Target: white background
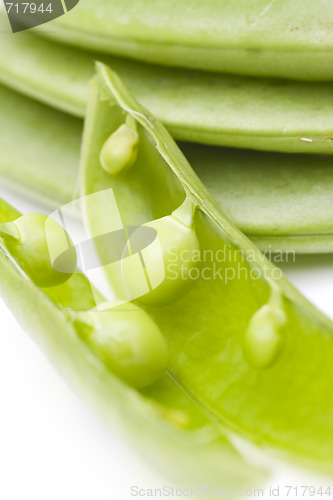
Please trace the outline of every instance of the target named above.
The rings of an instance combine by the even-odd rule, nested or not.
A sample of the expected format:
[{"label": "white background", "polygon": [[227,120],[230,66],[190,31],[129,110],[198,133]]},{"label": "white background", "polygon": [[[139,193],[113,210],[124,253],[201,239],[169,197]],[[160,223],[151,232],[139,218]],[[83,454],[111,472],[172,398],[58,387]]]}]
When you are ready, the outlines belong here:
[{"label": "white background", "polygon": [[[0,328],[1,332],[0,357],[0,500],[131,500],[130,487],[136,485],[146,488],[160,487],[167,484],[163,476],[158,476],[150,465],[145,463],[132,448],[117,435],[117,429],[106,428],[96,413],[70,391],[38,349],[29,339],[4,304],[0,302]],[[332,256],[319,256],[297,257],[296,263],[282,267],[293,283],[321,310],[332,317],[333,279],[333,265]],[[324,485],[324,479],[306,471],[297,470],[284,464],[276,464],[267,486],[280,486],[280,498],[286,498],[285,485]],[[24,213],[49,210],[14,195],[8,189],[0,188],[0,195]],[[327,496],[303,496],[300,489],[298,495],[290,494],[288,498],[331,498]],[[331,484],[333,498],[333,478]]]}]

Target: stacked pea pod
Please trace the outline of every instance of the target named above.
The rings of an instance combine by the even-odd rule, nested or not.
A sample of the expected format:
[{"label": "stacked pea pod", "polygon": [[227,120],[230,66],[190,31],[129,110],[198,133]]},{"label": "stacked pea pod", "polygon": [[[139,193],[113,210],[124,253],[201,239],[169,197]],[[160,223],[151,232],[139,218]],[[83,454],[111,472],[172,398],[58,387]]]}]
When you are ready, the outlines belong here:
[{"label": "stacked pea pod", "polygon": [[[332,248],[331,189],[333,178],[330,156],[333,147],[330,135],[332,56],[328,17],[307,1],[271,2],[195,2],[127,1],[120,3],[82,0],[74,10],[45,29],[3,36],[0,58],[1,102],[1,175],[61,205],[73,199],[78,181],[85,200],[85,219],[102,263],[108,247],[101,235],[107,233],[113,200],[96,201],[95,193],[113,190],[125,227],[148,227],[157,232],[165,275],[159,283],[160,260],[154,249],[143,256],[147,288],[133,267],[136,232],[130,233],[128,253],[122,261],[106,267],[106,274],[120,305],[104,311],[96,310],[96,299],[85,277],[74,269],[72,252],[64,252],[67,260],[61,279],[49,263],[45,238],[47,224],[41,216],[22,217],[4,203],[1,207],[2,252],[0,256],[1,285],[9,305],[20,312],[24,325],[43,342],[51,356],[56,350],[61,366],[102,394],[103,403],[129,414],[131,405],[137,405],[141,422],[130,423],[146,437],[153,432],[172,452],[181,447],[187,460],[218,477],[222,470],[238,482],[252,472],[242,467],[227,438],[233,432],[267,449],[283,452],[284,456],[331,468],[333,457],[333,398],[329,395],[332,376],[333,324],[313,307],[262,256],[257,248],[236,227],[244,231],[261,249],[329,252]],[[175,139],[194,142],[180,145],[199,179],[158,119],[164,123]],[[41,302],[54,321],[51,328],[33,306]],[[118,71],[129,91],[115,73],[101,63],[89,87],[96,59]],[[217,456],[223,459],[215,471],[210,466]],[[169,250],[172,246],[176,263],[170,260]],[[81,142],[82,117],[86,124]]]},{"label": "stacked pea pod", "polygon": [[[118,72],[138,100],[166,125],[176,139],[219,145],[254,149],[248,151],[181,145],[192,166],[239,228],[263,249],[284,250],[291,248],[301,252],[331,252],[332,215],[330,154],[332,150],[331,129],[331,83],[256,78],[178,69],[141,63],[63,46],[36,36],[36,31],[30,31],[2,37],[2,50],[0,56],[0,80],[6,85],[75,116],[84,117],[95,60],[103,60]],[[265,76],[329,80],[331,70],[325,25],[321,23],[319,11],[314,18],[303,5],[296,16],[291,6],[274,5],[260,17],[260,4],[255,7],[244,6],[238,11],[233,7],[226,18],[223,6],[215,7],[223,10],[216,19],[229,19],[227,24],[240,26],[232,31],[243,47],[239,52],[228,40],[220,40],[221,49],[215,69],[219,70],[243,72]],[[58,29],[62,41],[87,44],[92,48],[106,49],[101,41],[98,46],[89,23],[96,16],[95,9],[88,7],[89,16],[81,2],[80,7],[52,24],[53,30],[38,33],[55,37]],[[58,115],[48,120],[49,110],[35,107],[36,118],[23,135],[28,143],[40,135],[33,127],[46,130],[51,126],[50,137],[64,127],[68,117]],[[20,100],[3,90],[2,150],[13,149],[5,124],[14,119],[10,110],[18,106],[29,106],[28,101]],[[31,171],[36,160],[27,165],[28,175],[23,170],[22,163],[18,157],[15,171],[3,161],[0,166],[3,175],[13,176],[39,189],[42,179],[31,182]],[[181,16],[173,27],[172,51],[178,54],[173,60],[175,65],[182,52],[181,34],[190,31],[178,23],[189,22]],[[72,157],[79,154],[80,124],[72,121],[72,144],[66,143],[66,157],[71,156],[69,170],[74,169]],[[209,64],[197,46],[205,48],[204,40],[193,46],[190,61],[184,53],[184,67]],[[62,191],[45,190],[46,197],[69,199],[72,193],[67,182]],[[149,49],[135,50],[125,55],[151,60],[152,41]],[[109,41],[111,52],[117,30],[107,22],[105,28],[99,27],[99,34],[109,29],[113,36]],[[123,9],[129,17],[127,28],[138,21],[131,23],[130,16],[136,16],[136,8],[125,5]],[[297,20],[301,26],[286,34],[289,18]],[[158,17],[159,8],[154,1],[152,6],[143,8]],[[170,62],[160,46],[159,64]],[[206,11],[199,32],[209,25]],[[307,38],[308,26],[318,35]],[[275,22],[281,18],[284,34]],[[233,64],[237,66],[228,67],[231,49]],[[52,186],[50,175],[54,169],[44,175]],[[23,128],[22,117],[14,126]],[[113,12],[116,7],[108,1],[107,6]],[[278,152],[268,154],[257,150],[266,150]],[[262,38],[254,42],[257,31]],[[86,28],[81,17],[89,21]],[[245,43],[250,32],[253,39]],[[47,127],[42,126],[43,121],[49,122]],[[86,34],[77,41],[81,32]],[[53,153],[61,156],[61,150]]]}]

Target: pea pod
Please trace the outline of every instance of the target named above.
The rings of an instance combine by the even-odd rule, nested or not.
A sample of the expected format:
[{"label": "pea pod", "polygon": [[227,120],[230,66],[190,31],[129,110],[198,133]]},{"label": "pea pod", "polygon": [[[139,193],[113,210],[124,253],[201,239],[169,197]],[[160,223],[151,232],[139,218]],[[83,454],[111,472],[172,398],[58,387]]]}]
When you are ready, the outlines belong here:
[{"label": "pea pod", "polygon": [[189,70],[165,68],[107,56],[85,52],[38,38],[27,31],[13,35],[2,35],[2,50],[0,54],[0,81],[23,93],[83,118],[88,98],[89,80],[93,75],[94,59],[102,60],[114,68],[143,105],[165,124],[175,139],[242,148],[291,152],[331,154],[333,149],[331,117],[333,112],[331,83],[311,83],[249,78],[236,76],[213,74]]},{"label": "pea pod", "polygon": [[[113,189],[124,227],[152,224],[161,228],[161,220],[181,210],[183,223],[194,229],[199,243],[200,272],[193,276],[190,288],[173,302],[166,296],[164,303],[152,303],[145,306],[166,336],[170,352],[170,368],[185,392],[192,395],[206,411],[235,432],[262,445],[286,451],[291,455],[331,464],[333,459],[332,421],[333,401],[331,394],[333,339],[333,323],[303,298],[245,236],[236,229],[204,187],[162,125],[135,101],[116,74],[99,63],[92,89],[85,127],[82,157],[82,193],[86,195],[86,220],[92,235],[106,227],[113,216],[113,201],[91,204],[89,195],[108,189]],[[101,166],[99,156],[105,140],[126,121],[128,115],[137,121],[138,157],[130,169],[110,176]],[[126,293],[126,278],[120,268],[125,264],[121,262],[105,267],[106,276],[120,298]],[[141,249],[143,261],[132,255],[132,273],[150,276],[151,259],[146,259],[146,250]],[[174,251],[179,262],[187,262],[188,254],[183,254],[184,235],[177,231],[179,242]],[[260,334],[281,337],[281,349],[273,342],[263,343]],[[155,250],[162,252],[161,270],[167,261],[167,246],[164,242]],[[249,362],[249,342],[254,359],[268,361],[257,363]],[[270,312],[260,317],[258,312],[266,306]],[[105,247],[97,242],[97,250],[101,256]],[[172,286],[185,279],[179,273]],[[258,335],[246,334],[252,328],[258,329]]]},{"label": "pea pod", "polygon": [[330,20],[332,16],[332,4],[326,1],[322,8],[310,0],[275,0],[257,0],[251,3],[246,0],[229,1],[210,0],[195,3],[188,1],[167,3],[162,0],[143,0],[139,3],[127,0],[120,3],[114,0],[95,0],[94,5],[88,0],[80,0],[80,4],[68,14],[52,23],[52,29],[45,27],[38,30],[42,34],[81,47],[122,55],[141,60],[161,63],[166,65],[262,76],[273,76],[311,80],[332,79],[332,41]]},{"label": "pea pod", "polygon": [[[136,306],[128,304],[122,310],[117,307],[113,311],[95,312],[97,290],[92,294],[92,286],[82,273],[76,273],[64,283],[58,286],[41,289],[20,269],[0,237],[0,287],[1,295],[30,336],[43,350],[64,378],[70,383],[72,387],[100,409],[106,420],[112,426],[117,425],[126,435],[143,459],[149,460],[152,466],[159,464],[166,479],[183,485],[195,480],[210,485],[219,485],[221,481],[229,487],[259,485],[264,477],[263,473],[245,463],[231,445],[222,427],[209,417],[185,395],[167,370],[154,384],[140,390],[134,389],[116,376],[105,361],[106,350],[101,354],[101,339],[118,335],[118,343],[123,339],[129,351],[134,337],[126,337],[124,327],[126,323],[130,325],[135,321],[137,332],[142,320],[151,328],[153,321],[147,314]],[[15,221],[21,214],[0,199],[0,224]],[[120,355],[120,342],[110,353]],[[154,350],[155,356],[159,349],[156,344]],[[148,354],[141,352],[143,361]]]},{"label": "pea pod", "polygon": [[[332,207],[333,173],[331,156],[278,154],[217,148],[182,143],[181,147],[197,174],[218,202],[241,230],[265,252],[275,251],[290,252],[290,259],[294,259],[292,252],[309,253],[332,252],[333,214]],[[0,86],[1,119],[0,124],[0,174],[3,182],[8,181],[15,190],[24,189],[24,194],[29,194],[55,205],[62,205],[76,197],[79,156],[82,128],[81,121],[35,102]]]},{"label": "pea pod", "polygon": [[82,122],[76,119],[28,99],[5,88],[0,85],[0,101],[1,105],[0,120],[0,128],[1,154],[0,167],[1,175],[11,182],[16,189],[23,188],[32,190],[38,198],[64,203],[73,197],[77,175],[77,169],[82,129]]}]

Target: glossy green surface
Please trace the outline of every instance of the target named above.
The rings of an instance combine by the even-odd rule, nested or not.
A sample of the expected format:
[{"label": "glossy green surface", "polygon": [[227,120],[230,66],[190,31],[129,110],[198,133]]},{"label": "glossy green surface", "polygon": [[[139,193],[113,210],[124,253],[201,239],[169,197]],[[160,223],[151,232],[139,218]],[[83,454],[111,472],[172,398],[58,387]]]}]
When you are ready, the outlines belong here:
[{"label": "glossy green surface", "polygon": [[[241,230],[247,234],[258,246],[268,252],[276,250],[314,253],[333,251],[333,166],[331,156],[278,154],[208,147],[182,143],[181,148],[196,172],[214,197]],[[81,121],[23,97],[0,86],[1,113],[0,118],[0,172],[3,182],[10,181],[16,190],[21,186],[34,196],[38,195],[55,205],[64,204],[76,196],[80,145],[82,129]]]},{"label": "glossy green surface", "polygon": [[76,119],[23,97],[3,87],[0,87],[0,146],[1,150],[0,159],[0,173],[18,188],[22,186],[49,200],[54,200],[58,203],[64,203],[72,198],[76,182],[82,127],[82,122]]},{"label": "glossy green surface", "polygon": [[[89,195],[112,187],[124,226],[140,225],[170,214],[188,197],[195,207],[194,226],[201,249],[201,273],[189,292],[173,304],[163,307],[146,307],[167,338],[170,354],[170,368],[185,392],[192,395],[206,411],[238,433],[264,446],[272,446],[294,456],[331,464],[333,459],[333,399],[331,393],[333,342],[333,324],[302,297],[260,253],[254,245],[235,228],[208,193],[162,125],[140,106],[128,92],[117,75],[100,64],[93,86],[85,127],[82,156],[82,194]],[[285,321],[283,326],[284,348],[274,353],[274,361],[258,368],[249,364],[243,351],[243,341],[245,333],[257,311],[269,302],[273,292],[278,294]],[[128,171],[116,176],[109,176],[100,165],[99,152],[107,137],[125,121],[127,113],[137,120],[139,139],[137,160]],[[92,235],[96,233],[96,220],[100,229],[108,226],[112,213],[103,196],[103,203],[86,204],[86,219]],[[120,278],[116,265],[104,269],[117,294]],[[265,320],[272,321],[272,328],[276,328],[276,317],[266,315]],[[103,251],[103,245],[97,245],[98,252]],[[262,323],[258,326],[267,330],[267,325]]]},{"label": "glossy green surface", "polygon": [[[92,316],[90,310],[96,306],[90,283],[82,274],[75,274],[63,285],[43,290],[39,288],[22,273],[0,239],[0,294],[25,330],[44,352],[60,373],[70,384],[77,391],[100,408],[107,422],[131,439],[131,444],[136,447],[141,459],[148,459],[150,464],[163,474],[164,478],[185,486],[195,480],[217,487],[221,481],[229,487],[243,487],[259,486],[263,474],[246,464],[230,444],[223,429],[191,401],[167,371],[155,384],[141,392],[131,388],[110,372],[101,358],[93,352],[88,343],[82,339],[82,324],[78,327],[75,320],[79,318],[81,322],[84,316]],[[0,223],[16,219],[19,213],[0,199]],[[99,328],[117,331],[120,323],[109,313],[107,325],[98,317]],[[90,319],[86,326],[91,327]]]},{"label": "glossy green surface", "polygon": [[93,74],[95,59],[104,61],[117,71],[140,102],[165,124],[176,139],[241,148],[290,152],[319,153],[333,153],[332,126],[333,105],[331,99],[333,83],[311,83],[251,78],[207,73],[149,65],[119,58],[93,54],[61,45],[35,37],[29,31],[13,35],[1,35],[2,49],[0,53],[0,81],[23,93],[78,116],[84,116],[88,96],[89,82]]},{"label": "glossy green surface", "polygon": [[202,69],[259,75],[272,75],[303,79],[331,79],[333,75],[332,64],[332,42],[330,21],[333,11],[332,2],[326,1],[319,5],[311,0],[257,0],[250,2],[246,0],[208,0],[202,2],[190,0],[166,2],[162,0],[124,0],[120,2],[113,0],[80,0],[80,4],[69,13],[52,23],[52,29],[43,26],[38,31],[44,35],[83,47],[174,66],[193,67]]}]

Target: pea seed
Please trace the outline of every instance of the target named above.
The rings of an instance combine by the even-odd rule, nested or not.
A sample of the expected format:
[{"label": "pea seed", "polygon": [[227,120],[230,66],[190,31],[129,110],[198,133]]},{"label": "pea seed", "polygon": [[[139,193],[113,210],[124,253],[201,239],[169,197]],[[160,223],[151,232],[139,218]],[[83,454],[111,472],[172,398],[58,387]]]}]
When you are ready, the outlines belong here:
[{"label": "pea seed", "polygon": [[158,327],[148,314],[136,305],[128,303],[103,311],[92,311],[80,313],[75,325],[83,338],[102,360],[109,370],[131,386],[138,387],[143,387],[151,384],[158,379],[167,366],[168,354],[166,342]]},{"label": "pea seed", "polygon": [[133,165],[137,157],[137,149],[139,138],[139,136],[134,123],[127,120],[127,124],[122,124],[116,131],[112,133],[103,146],[100,155],[100,161],[103,168],[106,172],[112,175],[115,175],[128,168]]},{"label": "pea seed", "polygon": [[[171,215],[143,225],[157,230],[158,241],[158,245],[151,245],[146,248],[143,253],[143,258],[146,268],[146,273],[149,284],[150,291],[136,300],[141,303],[146,305],[161,306],[172,303],[184,296],[192,288],[194,280],[191,277],[191,271],[199,266],[197,256],[200,249],[198,238],[194,229],[184,224]],[[131,297],[136,297],[136,292],[140,287],[138,281],[138,277],[127,264],[127,260],[124,258],[122,268],[125,281]],[[162,274],[163,279],[160,278]]]},{"label": "pea seed", "polygon": [[286,322],[286,316],[283,310],[275,305],[271,304],[265,304],[252,317],[243,339],[243,352],[246,359],[253,368],[260,369],[270,368],[278,359],[283,347],[284,342],[280,331]]},{"label": "pea seed", "polygon": [[[74,246],[68,234],[57,222],[43,214],[29,214],[21,217],[10,223],[2,224],[0,228],[0,233],[4,239],[6,247],[22,269],[36,285],[42,288],[57,286],[68,280],[75,270],[77,260]],[[54,268],[50,258],[49,250],[50,246],[59,257],[56,263],[57,270]]]}]

